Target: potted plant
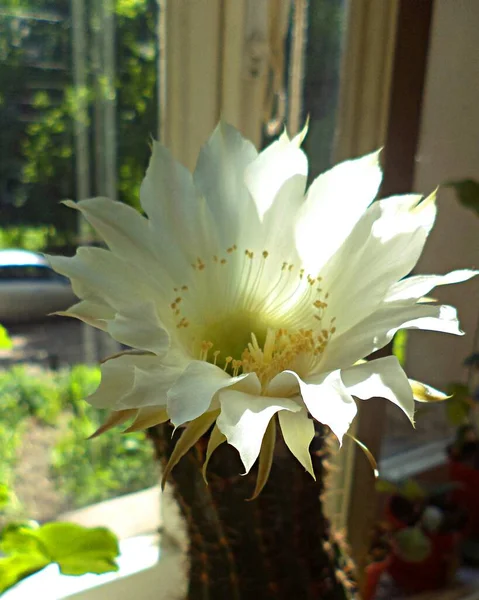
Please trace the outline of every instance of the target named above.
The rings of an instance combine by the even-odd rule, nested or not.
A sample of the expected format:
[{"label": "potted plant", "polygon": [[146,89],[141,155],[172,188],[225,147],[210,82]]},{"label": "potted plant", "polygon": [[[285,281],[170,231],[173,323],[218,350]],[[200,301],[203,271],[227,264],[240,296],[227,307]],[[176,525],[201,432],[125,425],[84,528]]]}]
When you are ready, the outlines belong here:
[{"label": "potted plant", "polygon": [[363,594],[365,600],[372,600],[375,596],[378,584],[385,574],[407,595],[443,588],[452,580],[458,562],[459,544],[466,519],[465,512],[453,501],[454,485],[445,484],[430,490],[411,480],[398,485],[384,480],[378,480],[378,491],[388,493],[385,512],[385,523],[377,527],[374,533],[370,553],[371,562],[367,568],[366,584]]}]

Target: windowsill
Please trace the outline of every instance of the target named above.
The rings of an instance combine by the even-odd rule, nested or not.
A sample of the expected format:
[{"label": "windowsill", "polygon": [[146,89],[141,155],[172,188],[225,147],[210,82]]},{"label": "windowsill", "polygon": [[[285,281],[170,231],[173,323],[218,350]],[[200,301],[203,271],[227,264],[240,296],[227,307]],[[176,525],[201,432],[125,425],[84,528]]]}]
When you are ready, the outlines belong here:
[{"label": "windowsill", "polygon": [[87,527],[105,526],[112,530],[119,537],[120,555],[117,560],[119,567],[119,571],[101,575],[89,574],[76,577],[62,575],[56,565],[52,565],[24,580],[2,596],[6,600],[24,600],[28,598],[38,598],[42,600],[129,600],[169,600],[174,597],[181,598],[186,587],[185,556],[175,538],[168,532],[160,537],[161,518],[160,501],[168,500],[168,496],[160,498],[160,492],[158,486],[114,499],[61,515],[58,520],[74,522]]},{"label": "windowsill", "polygon": [[[52,565],[25,580],[4,595],[5,600],[23,600],[27,598],[48,598],[48,600],[60,600],[72,597],[78,597],[78,593],[88,591],[96,587],[131,575],[150,568],[158,563],[159,556],[163,554],[160,550],[158,542],[158,535],[146,535],[120,541],[120,555],[118,559],[119,571],[100,575],[89,574],[77,577],[61,575],[57,566]],[[88,597],[85,593],[78,598]],[[38,592],[43,590],[44,596]]]},{"label": "windowsill", "polygon": [[[3,596],[7,600],[23,600],[30,597],[47,598],[45,590],[48,590],[48,600],[130,600],[133,596],[137,600],[168,600],[172,597],[180,597],[185,586],[185,554],[176,547],[160,543],[158,532],[150,533],[160,527],[159,491],[157,487],[98,504],[61,516],[61,520],[67,520],[87,526],[106,526],[113,530],[120,539],[119,571],[102,575],[88,575],[73,577],[61,575],[57,566],[53,565],[23,581]],[[379,469],[382,477],[392,481],[404,480],[435,469],[447,463],[446,451],[447,439],[400,453],[380,461]]]}]

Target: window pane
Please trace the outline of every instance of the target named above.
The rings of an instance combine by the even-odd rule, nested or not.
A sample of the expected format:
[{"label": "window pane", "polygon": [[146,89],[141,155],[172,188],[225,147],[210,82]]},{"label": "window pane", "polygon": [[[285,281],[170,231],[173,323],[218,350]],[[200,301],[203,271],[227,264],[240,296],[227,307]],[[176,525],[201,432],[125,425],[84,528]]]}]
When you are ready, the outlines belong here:
[{"label": "window pane", "polygon": [[310,160],[310,174],[313,178],[332,166],[338,102],[341,54],[346,15],[345,0],[311,0],[309,5],[307,42],[305,64],[304,95],[304,116],[309,116],[309,132],[304,144]]},{"label": "window pane", "polygon": [[[19,516],[43,520],[55,517],[58,513],[156,485],[157,470],[144,433],[121,436],[117,430],[87,442],[86,438],[104,421],[106,411],[98,411],[83,401],[99,382],[98,360],[122,349],[97,330],[87,330],[78,322],[58,317],[44,319],[47,313],[65,309],[75,301],[69,282],[51,270],[39,251],[71,255],[80,240],[98,244],[87,227],[79,225],[77,213],[60,205],[62,199],[104,195],[138,206],[139,187],[150,153],[148,140],[157,130],[157,39],[158,9],[156,0],[28,0],[19,4],[16,0],[4,0],[0,9],[0,128],[0,322],[5,322],[14,341],[14,350],[0,353],[0,394],[3,400],[0,409],[0,479],[12,486],[20,501],[12,510]],[[1,249],[28,249],[30,253],[6,252]]]}]

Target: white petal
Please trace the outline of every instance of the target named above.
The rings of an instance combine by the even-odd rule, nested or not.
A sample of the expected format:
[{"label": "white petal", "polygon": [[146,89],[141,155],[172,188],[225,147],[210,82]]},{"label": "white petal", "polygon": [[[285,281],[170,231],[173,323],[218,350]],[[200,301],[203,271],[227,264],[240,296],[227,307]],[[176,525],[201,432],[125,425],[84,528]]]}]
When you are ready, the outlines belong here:
[{"label": "white petal", "polygon": [[246,474],[250,470],[257,458],[260,450],[263,437],[270,420],[278,411],[285,410],[296,412],[300,410],[300,405],[292,399],[276,398],[254,395],[231,389],[224,389],[218,394],[221,407],[221,412],[217,419],[216,423],[219,429],[226,437],[229,443],[237,449],[245,468]]},{"label": "white petal", "polygon": [[341,444],[343,436],[348,430],[357,412],[356,404],[342,382],[339,370],[333,372],[310,378],[304,381],[295,373],[291,371],[285,371],[274,378],[272,385],[287,385],[289,379],[290,385],[294,385],[294,380],[298,383],[303,401],[312,417],[322,424],[329,426]]},{"label": "white petal", "polygon": [[384,299],[391,285],[409,273],[415,265],[421,253],[436,213],[433,196],[420,203],[421,196],[413,195],[393,197],[376,202],[369,208],[353,229],[347,240],[321,272],[325,291],[329,293],[328,304],[324,314],[325,319],[336,317],[335,325],[338,336],[372,313]]},{"label": "white petal", "polygon": [[157,277],[165,278],[166,272],[161,266],[162,255],[156,252],[156,241],[153,235],[148,222],[137,210],[121,202],[116,202],[105,198],[99,197],[85,200],[75,203],[71,201],[64,202],[65,205],[80,211],[102,237],[112,251],[119,257],[124,260],[135,264],[137,268],[153,273]]},{"label": "white petal", "polygon": [[[172,154],[163,146],[154,140],[149,165],[140,189],[140,199],[142,207],[148,215],[157,253],[162,259],[171,276],[175,278],[180,274],[187,274],[191,269],[190,265],[200,255],[208,256],[218,252],[212,215],[204,198],[200,198],[194,185],[191,173],[182,165],[173,159]],[[180,280],[181,284],[188,283]]]},{"label": "white petal", "polygon": [[385,303],[375,312],[343,334],[338,336],[334,335],[326,348],[319,369],[327,371],[351,365],[375,351],[385,346],[399,329],[422,329],[460,335],[464,334],[459,328],[456,310],[452,306],[429,304],[413,304],[409,302],[398,302],[394,303]]},{"label": "white petal", "polygon": [[298,138],[291,141],[284,135],[260,153],[254,162],[246,169],[245,176],[246,184],[256,204],[257,210],[261,219],[272,204],[279,191],[287,180],[297,175],[305,182],[308,171],[308,162],[305,154],[298,146]]},{"label": "white petal", "polygon": [[445,275],[421,275],[409,277],[398,282],[391,287],[385,300],[388,302],[392,302],[411,299],[417,300],[429,293],[434,287],[442,285],[447,285],[466,281],[479,274],[479,271],[465,269],[453,271]]},{"label": "white petal", "polygon": [[414,400],[412,390],[407,377],[395,356],[388,356],[346,369],[341,370],[341,376],[344,384],[350,394],[364,400],[374,397],[386,398],[401,408],[413,424],[414,422]]},{"label": "white petal", "polygon": [[64,311],[59,311],[54,314],[76,318],[92,326],[105,331],[107,327],[107,321],[114,318],[115,314],[114,310],[104,303],[87,300],[82,300]]},{"label": "white petal", "polygon": [[97,389],[87,399],[88,402],[97,408],[110,408],[115,410],[126,408],[136,408],[133,404],[129,406],[122,406],[121,401],[124,397],[129,395],[133,391],[135,380],[135,367],[147,369],[154,367],[160,363],[159,358],[148,355],[135,355],[127,354],[107,361],[101,365],[101,381]]},{"label": "white petal", "polygon": [[158,406],[166,408],[167,402],[167,392],[174,384],[184,370],[184,365],[174,365],[164,364],[158,360],[156,361],[151,361],[151,364],[143,364],[140,362],[133,367],[133,384],[129,392],[125,393],[119,402],[120,408],[140,408],[150,406]]},{"label": "white petal", "polygon": [[306,271],[315,275],[319,270],[341,245],[366,209],[375,198],[382,178],[382,174],[378,159],[380,153],[376,152],[360,158],[341,163],[318,177],[309,188],[306,200],[299,214],[296,232],[296,243]]},{"label": "white petal", "polygon": [[158,355],[162,355],[167,352],[169,345],[169,336],[158,317],[155,305],[151,302],[145,302],[135,306],[124,309],[122,313],[117,313],[114,319],[107,322],[107,331],[113,338],[119,342],[135,348],[152,352]]},{"label": "white petal", "polygon": [[295,413],[287,411],[279,411],[278,416],[284,440],[286,444],[292,453],[307,471],[315,478],[309,447],[315,435],[315,430],[313,421],[309,418],[305,409]]},{"label": "white petal", "polygon": [[216,224],[224,251],[235,243],[242,248],[249,248],[259,227],[259,220],[255,205],[244,182],[245,170],[256,158],[257,152],[252,143],[244,139],[237,129],[221,121],[207,142],[201,149],[193,177],[196,188],[205,199],[210,209]]},{"label": "white petal", "polygon": [[179,426],[198,417],[207,411],[212,409],[211,405],[217,392],[223,388],[232,386],[240,382],[245,390],[249,390],[253,393],[259,393],[261,387],[257,376],[253,373],[233,377],[214,365],[203,361],[192,361],[185,370],[168,393],[168,412],[171,421],[175,426]]},{"label": "white petal", "polygon": [[159,424],[167,422],[169,420],[165,406],[146,406],[139,409],[135,419],[133,422],[123,433],[127,433],[144,430]]},{"label": "white petal", "polygon": [[279,190],[272,205],[265,214],[263,222],[264,249],[269,252],[268,265],[273,261],[278,273],[283,261],[298,265],[300,261],[296,249],[294,234],[294,229],[297,212],[304,201],[304,192],[306,181],[305,176],[295,175],[286,181]]},{"label": "white petal", "polygon": [[111,252],[100,248],[80,247],[74,257],[46,256],[54,271],[71,278],[74,293],[82,299],[93,299],[89,298],[82,298],[83,285],[87,291],[94,290],[95,294],[116,310],[141,304],[148,299],[163,301],[161,282],[149,277],[132,265],[119,258]]}]

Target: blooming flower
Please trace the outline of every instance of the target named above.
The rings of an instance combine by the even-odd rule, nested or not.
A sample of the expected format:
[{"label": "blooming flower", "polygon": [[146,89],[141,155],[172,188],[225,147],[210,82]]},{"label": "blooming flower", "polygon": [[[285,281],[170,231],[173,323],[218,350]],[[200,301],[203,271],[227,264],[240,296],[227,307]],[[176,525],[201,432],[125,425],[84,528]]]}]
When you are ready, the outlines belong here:
[{"label": "blooming flower", "polygon": [[99,197],[67,205],[82,212],[106,243],[109,249],[81,247],[73,258],[48,257],[54,270],[70,278],[79,302],[64,313],[109,333],[114,339],[134,349],[104,362],[100,387],[87,399],[92,405],[113,411],[102,430],[134,417],[130,431],[167,421],[185,428],[170,461],[168,471],[195,442],[213,426],[206,458],[225,440],[237,449],[247,472],[261,453],[266,463],[272,456],[277,423],[287,446],[306,470],[314,476],[308,447],[314,435],[314,419],[329,427],[341,442],[357,412],[355,398],[384,397],[399,406],[413,422],[414,400],[443,397],[427,386],[409,382],[396,357],[390,356],[367,362],[362,359],[387,344],[399,328],[418,328],[460,334],[455,308],[439,305],[424,298],[434,286],[469,280],[476,272],[461,269],[445,275],[406,276],[415,267],[436,215],[435,196],[404,195],[373,202],[382,179],[377,153],[342,163],[317,178],[306,192],[307,158],[300,148],[303,133],[291,140],[285,134],[260,153],[231,126],[221,123],[201,150],[194,175],[172,159],[167,149],[156,142],[139,196],[148,219],[127,205]]}]

